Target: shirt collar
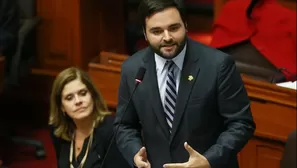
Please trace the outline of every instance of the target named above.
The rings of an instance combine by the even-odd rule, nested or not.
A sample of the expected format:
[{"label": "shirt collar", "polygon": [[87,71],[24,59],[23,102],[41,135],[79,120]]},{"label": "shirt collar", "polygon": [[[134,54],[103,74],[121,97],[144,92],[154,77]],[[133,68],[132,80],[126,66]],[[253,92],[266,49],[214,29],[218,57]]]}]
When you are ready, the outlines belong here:
[{"label": "shirt collar", "polygon": [[[184,59],[186,51],[186,47],[187,45],[186,43],[183,49],[177,56],[172,59],[172,60],[176,65],[179,69],[180,70],[182,70]],[[155,56],[156,68],[157,72],[159,70],[163,71],[165,66],[166,61],[167,61],[169,60],[162,57],[155,53],[154,56]]]}]

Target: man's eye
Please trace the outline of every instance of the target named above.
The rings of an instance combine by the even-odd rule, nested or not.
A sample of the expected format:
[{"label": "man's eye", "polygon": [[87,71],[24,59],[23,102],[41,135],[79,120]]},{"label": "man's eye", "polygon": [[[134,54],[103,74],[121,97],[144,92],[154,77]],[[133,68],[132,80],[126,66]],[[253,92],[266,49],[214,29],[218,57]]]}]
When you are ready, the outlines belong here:
[{"label": "man's eye", "polygon": [[162,33],[162,31],[160,30],[156,30],[152,32],[154,33],[153,34],[157,35]]},{"label": "man's eye", "polygon": [[180,28],[177,26],[173,26],[175,27],[171,27],[170,30],[172,32],[174,32],[178,30]]}]

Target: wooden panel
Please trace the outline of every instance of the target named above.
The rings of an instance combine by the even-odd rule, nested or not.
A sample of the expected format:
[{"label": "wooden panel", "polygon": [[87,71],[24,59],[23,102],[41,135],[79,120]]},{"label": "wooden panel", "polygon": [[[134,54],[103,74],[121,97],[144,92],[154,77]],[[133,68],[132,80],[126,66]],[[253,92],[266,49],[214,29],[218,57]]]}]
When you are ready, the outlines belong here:
[{"label": "wooden panel", "polygon": [[265,167],[274,168],[279,168],[280,164],[280,161],[282,157],[283,147],[283,143],[271,141],[271,140],[266,139],[252,138],[245,147],[240,153],[241,157],[240,158],[240,168],[261,168]]},{"label": "wooden panel", "polygon": [[37,14],[42,18],[42,22],[39,26],[37,30],[37,53],[40,66],[48,68],[51,67],[66,67],[72,64],[72,60],[71,57],[75,57],[78,53],[74,52],[74,48],[80,44],[75,44],[76,40],[73,38],[77,38],[79,36],[74,32],[78,32],[78,28],[73,19],[74,15],[78,9],[78,0],[50,0],[52,1],[44,0],[37,0]]},{"label": "wooden panel", "polygon": [[118,1],[116,6],[113,1],[97,0],[45,0],[37,0],[37,14],[42,18],[42,22],[37,31],[37,49],[38,61],[34,70],[39,71],[44,71],[47,73],[53,73],[53,71],[59,71],[70,66],[77,66],[86,70],[89,62],[98,55],[101,50],[110,51],[121,53],[125,53],[124,34],[124,21],[122,1]]},{"label": "wooden panel", "polygon": [[100,22],[100,27],[99,46],[101,51],[108,51],[122,54],[126,53],[124,35],[125,37],[124,30],[125,30],[124,21],[123,0],[120,0],[116,1],[116,6],[114,1],[110,0],[97,0],[100,1],[100,5],[98,10],[100,10],[100,20],[97,21]]},{"label": "wooden panel", "polygon": [[[257,127],[255,133],[255,135],[238,155],[240,166],[242,168],[261,168],[266,167],[275,168],[279,168],[280,161],[286,140],[289,133],[296,129],[296,91],[276,86],[276,85],[260,81],[257,81],[247,76],[242,75],[243,80],[249,96],[251,100],[251,110]],[[107,52],[102,52],[93,62],[89,64],[89,69],[88,71],[95,84],[102,93],[109,107],[116,108],[117,100],[118,87],[120,79],[120,60],[124,60],[129,56],[109,53]],[[116,65],[112,63],[116,61]]]},{"label": "wooden panel", "polygon": [[[285,142],[287,138],[287,135],[291,132],[296,128],[296,109],[284,106],[271,103],[264,103],[253,101],[252,100],[251,105],[255,122],[258,123],[257,126],[256,136],[264,137]],[[269,115],[269,117],[266,116]]]},{"label": "wooden panel", "polygon": [[[115,109],[117,104],[117,98],[114,97],[118,96],[110,93],[116,93],[118,92],[118,88],[120,81],[120,72],[118,68],[112,68],[105,65],[95,64],[90,64],[90,68],[93,69],[88,71],[93,81],[96,85],[97,88],[99,89],[103,96],[109,108]],[[103,76],[104,76],[104,78],[100,78]]]},{"label": "wooden panel", "polygon": [[256,136],[264,137],[275,140],[285,142],[288,134],[296,128],[296,91],[294,90],[276,86],[276,85],[260,81],[256,81],[246,76],[242,76],[251,101],[251,106],[255,121],[256,121],[257,125]]},{"label": "wooden panel", "polygon": [[241,168],[260,168],[264,167],[279,168],[283,150],[284,150],[284,145],[287,139],[289,133],[296,129],[296,91],[294,90],[284,88],[268,83],[256,81],[244,75],[243,77],[248,94],[251,100],[251,108],[254,119],[257,127],[254,136],[240,153],[241,157],[240,158]]},{"label": "wooden panel", "polygon": [[104,52],[101,52],[99,57],[95,57],[98,58],[99,58],[99,60],[95,60],[95,63],[99,64],[98,63],[106,65],[115,67],[120,68],[123,61],[127,59],[128,56],[126,55],[122,56],[124,55],[108,52],[102,51]]},{"label": "wooden panel", "polygon": [[105,100],[109,107],[110,108],[115,109],[117,104],[117,96],[118,88],[120,81],[120,73],[121,69],[120,68],[121,64],[127,57],[127,55],[113,54],[115,53],[105,52],[101,52],[99,56],[94,59],[89,65],[89,67],[88,72],[93,81],[102,94]]},{"label": "wooden panel", "polygon": [[88,66],[88,63],[102,51],[112,51],[118,53],[125,53],[124,30],[123,1],[124,0],[117,1],[115,6],[113,1],[97,0],[89,0],[85,1],[81,0],[80,9],[80,22],[79,26],[81,27],[81,55],[78,57],[77,62],[81,62],[81,66],[86,70]]},{"label": "wooden panel", "polygon": [[75,40],[79,41],[80,46],[76,46],[79,48],[74,49],[74,52],[81,52],[75,57],[73,57],[76,66],[78,66],[84,69],[87,69],[88,64],[94,56],[98,55],[98,54],[100,50],[99,46],[100,24],[100,9],[99,11],[100,1],[98,0],[80,0],[80,9],[79,13],[75,16],[74,15],[76,23],[77,21],[77,26],[79,26],[78,30],[80,34]]}]

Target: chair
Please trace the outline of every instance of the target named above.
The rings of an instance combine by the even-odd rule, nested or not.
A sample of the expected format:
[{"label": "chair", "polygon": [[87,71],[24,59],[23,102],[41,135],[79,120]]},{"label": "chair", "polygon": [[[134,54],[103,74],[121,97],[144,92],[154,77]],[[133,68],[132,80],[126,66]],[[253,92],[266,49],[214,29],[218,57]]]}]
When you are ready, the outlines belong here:
[{"label": "chair", "polygon": [[[41,18],[37,16],[35,16],[35,0],[18,0],[18,4],[20,9],[20,28],[19,30],[17,46],[15,55],[12,58],[9,65],[9,69],[8,84],[13,85],[19,85],[19,81],[21,76],[26,74],[20,74],[25,71],[29,71],[29,67],[28,67],[34,58],[32,53],[28,56],[24,47],[26,43],[34,31],[33,31],[41,20]],[[31,45],[30,49],[34,50]]]},{"label": "chair", "polygon": [[285,81],[285,76],[261,54],[250,42],[251,41],[245,41],[243,42],[219,49],[222,51],[229,54],[235,61],[237,68],[240,73],[248,75],[256,79],[274,83],[277,83]]},{"label": "chair", "polygon": [[[1,56],[1,53],[0,55],[0,95],[2,92],[2,88],[4,81],[4,71],[5,71],[4,67],[5,61],[5,57]],[[1,159],[3,158],[0,157],[0,167],[2,168],[3,161]]]},{"label": "chair", "polygon": [[283,156],[280,164],[280,168],[296,168],[296,130],[289,134],[285,147],[283,154]]},{"label": "chair", "polygon": [[[19,6],[20,12],[20,26],[18,34],[18,39],[15,54],[11,56],[9,63],[5,66],[8,66],[8,73],[6,79],[5,89],[13,88],[20,85],[20,79],[26,75],[26,71],[29,72],[30,70],[30,64],[34,58],[34,54],[35,48],[34,46],[29,46],[33,42],[28,40],[34,39],[34,30],[40,21],[41,19],[37,16],[35,16],[35,0],[17,0]],[[47,155],[46,154],[43,145],[40,141],[23,137],[13,136],[7,139],[11,139],[14,144],[34,146],[36,149],[36,155],[39,160]]]}]

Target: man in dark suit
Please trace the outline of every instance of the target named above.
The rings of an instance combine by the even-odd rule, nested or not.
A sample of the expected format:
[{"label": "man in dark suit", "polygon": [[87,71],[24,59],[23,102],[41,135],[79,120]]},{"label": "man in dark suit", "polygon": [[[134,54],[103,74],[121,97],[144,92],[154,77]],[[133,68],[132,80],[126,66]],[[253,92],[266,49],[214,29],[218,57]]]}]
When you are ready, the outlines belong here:
[{"label": "man in dark suit", "polygon": [[[117,111],[115,123],[115,128],[119,128],[116,138],[119,149],[130,164],[139,167],[151,167],[155,168],[166,167],[225,168],[238,168],[237,154],[252,136],[255,128],[250,109],[250,102],[240,76],[236,69],[234,62],[227,54],[189,39],[186,34],[185,14],[182,3],[171,0],[143,0],[138,7],[143,21],[144,34],[150,46],[138,52],[123,62],[119,90]],[[135,92],[125,114],[124,112],[135,85],[135,77],[140,66],[146,68],[146,73],[142,82]]]}]

